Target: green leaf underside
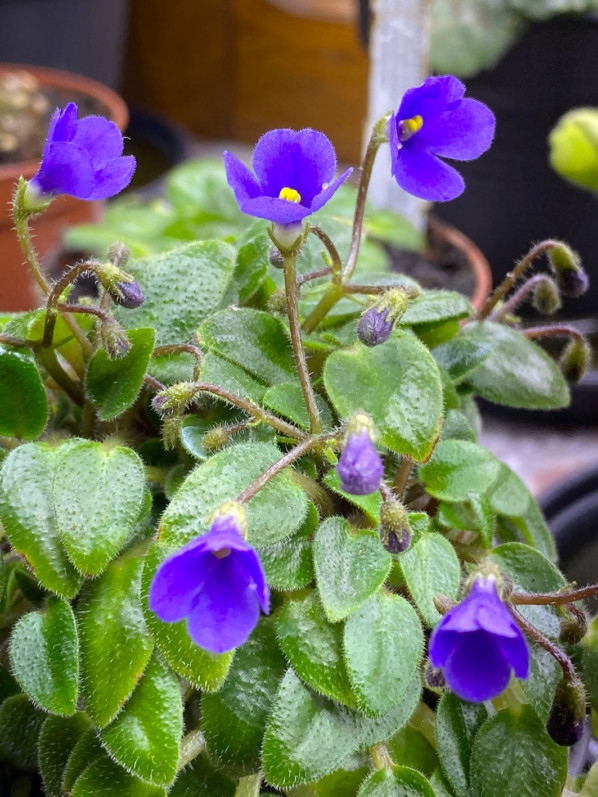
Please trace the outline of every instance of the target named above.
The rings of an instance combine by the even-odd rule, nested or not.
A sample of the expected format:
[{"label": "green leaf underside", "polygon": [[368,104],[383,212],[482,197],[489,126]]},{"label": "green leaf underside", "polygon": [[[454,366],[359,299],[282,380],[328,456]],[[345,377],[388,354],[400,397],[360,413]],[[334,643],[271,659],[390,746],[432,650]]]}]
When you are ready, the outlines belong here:
[{"label": "green leaf underside", "polygon": [[324,695],[351,708],[358,708],[358,702],[351,685],[343,655],[343,629],[341,625],[329,623],[315,591],[310,591],[289,601],[283,608],[278,617],[277,628],[278,639],[283,650],[294,670],[311,688]]},{"label": "green leaf underside", "polygon": [[565,783],[567,764],[567,748],[556,745],[548,735],[543,724],[530,707],[524,706],[518,716],[503,709],[483,724],[474,740],[470,766],[472,792],[487,797],[504,797],[507,793],[519,797],[559,797]]},{"label": "green leaf underside", "polygon": [[328,357],[324,370],[324,381],[331,400],[341,416],[347,417],[361,409],[370,414],[380,435],[380,442],[395,452],[411,456],[417,461],[424,461],[429,457],[439,433],[442,411],[442,386],[437,366],[428,349],[411,332],[400,330],[394,332],[386,342],[371,349],[359,343],[345,350],[336,352]]},{"label": "green leaf underside", "polygon": [[170,666],[183,678],[189,681],[195,688],[207,692],[217,691],[222,685],[228,673],[234,654],[231,652],[219,655],[207,651],[201,648],[192,641],[187,631],[185,620],[174,623],[164,623],[148,607],[148,597],[151,583],[159,566],[172,551],[163,547],[158,543],[154,543],[146,556],[142,577],[142,602],[144,615],[147,625],[153,636],[157,646]]},{"label": "green leaf underside", "polygon": [[87,712],[98,727],[103,727],[113,720],[133,691],[149,660],[153,647],[153,641],[146,628],[141,605],[140,589],[143,560],[134,556],[125,555],[110,564],[106,571],[97,579],[85,584],[78,602],[77,615],[81,642],[82,690]]},{"label": "green leaf underside", "polygon": [[57,451],[54,471],[53,498],[57,522],[63,543],[71,560],[83,574],[98,575],[117,554],[128,537],[141,510],[145,485],[145,476],[142,462],[137,454],[129,449],[74,438],[63,444]]},{"label": "green leaf underside", "polygon": [[0,394],[2,398],[0,405],[0,435],[26,440],[30,440],[39,436],[44,429],[48,418],[48,403],[45,389],[35,362],[29,353],[12,350],[0,346]]},{"label": "green leaf underside", "polygon": [[417,613],[404,598],[379,591],[360,609],[348,618],[344,632],[344,647],[349,677],[360,700],[362,710],[369,714],[382,715],[400,700],[418,673],[424,645],[423,633]]},{"label": "green leaf underside", "polygon": [[[208,530],[208,516],[226,500],[233,500],[267,468],[282,456],[275,444],[265,443],[245,443],[228,447],[197,467],[187,478],[180,488],[163,516],[160,529],[160,542],[176,549]],[[273,478],[248,504],[248,543],[259,547],[282,541],[298,529],[303,521],[307,510],[307,498],[302,489],[290,482],[287,472],[282,472]]]},{"label": "green leaf underside", "polygon": [[350,531],[349,523],[343,518],[334,517],[326,520],[319,528],[314,541],[314,561],[317,583],[325,614],[331,622],[337,622],[348,616],[362,606],[384,582],[391,566],[391,556],[382,546],[377,531],[361,531],[354,535]]},{"label": "green leaf underside", "polygon": [[31,612],[21,617],[13,629],[10,642],[10,660],[13,673],[28,696],[36,705],[54,714],[70,715],[75,712],[78,695],[79,663],[79,644],[73,611],[67,602],[58,598],[51,598],[44,611]]},{"label": "green leaf underside", "polygon": [[89,363],[85,379],[85,389],[90,400],[98,409],[98,417],[103,421],[112,420],[120,415],[134,403],[141,389],[154,344],[155,333],[153,329],[131,329],[128,334],[132,349],[123,357],[116,360],[110,359],[104,349],[99,349],[92,357]]},{"label": "green leaf underside", "polygon": [[359,789],[357,797],[435,797],[434,791],[428,780],[419,772],[408,767],[393,766],[391,770],[379,770],[370,774]]},{"label": "green leaf underside", "polygon": [[127,329],[144,328],[154,328],[156,335],[156,345],[162,345],[190,341],[199,323],[218,308],[235,267],[235,249],[222,241],[212,240],[194,242],[170,252],[136,260],[128,266],[128,270],[142,284],[145,302],[137,309],[117,308],[116,317]]},{"label": "green leaf underside", "polygon": [[345,759],[354,752],[389,738],[407,723],[417,705],[421,691],[418,678],[406,691],[405,697],[384,716],[376,718],[369,718],[339,705],[328,699],[313,692],[303,684],[293,671],[289,670],[283,680],[274,705],[265,737],[262,756],[264,773],[267,781],[277,787],[285,789],[299,784],[316,780],[340,767]]},{"label": "green leaf underside", "polygon": [[458,594],[461,576],[459,560],[450,542],[438,533],[429,533],[424,535],[406,551],[398,557],[405,580],[418,609],[427,625],[433,628],[442,617],[434,605],[434,596],[441,594],[455,600]]},{"label": "green leaf underside", "polygon": [[468,382],[476,393],[489,401],[514,407],[530,409],[557,409],[568,405],[570,398],[568,386],[561,372],[550,357],[539,347],[518,331],[498,323],[484,321],[467,324],[460,334],[478,343],[489,343],[491,348],[486,358],[468,377]]},{"label": "green leaf underside", "polygon": [[44,587],[66,598],[72,598],[78,592],[80,577],[68,558],[63,548],[54,509],[52,490],[57,451],[44,444],[24,444],[12,451],[4,461],[0,477],[0,517],[12,546],[17,552],[23,555]]},{"label": "green leaf underside", "polygon": [[153,656],[129,701],[123,710],[112,723],[101,731],[100,738],[103,745],[112,758],[132,774],[155,785],[169,786],[175,777],[183,726],[183,709],[178,678],[157,659]]}]

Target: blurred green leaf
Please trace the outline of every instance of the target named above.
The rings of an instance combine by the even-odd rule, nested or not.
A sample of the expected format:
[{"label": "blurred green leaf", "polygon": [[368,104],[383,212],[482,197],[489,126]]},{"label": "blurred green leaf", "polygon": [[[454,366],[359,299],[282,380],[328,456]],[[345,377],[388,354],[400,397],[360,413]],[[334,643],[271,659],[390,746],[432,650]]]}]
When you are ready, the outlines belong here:
[{"label": "blurred green leaf", "polygon": [[93,762],[85,769],[75,783],[70,797],[166,797],[166,791],[162,788],[143,782],[127,772],[104,755]]},{"label": "blurred green leaf", "polygon": [[45,428],[48,418],[48,403],[45,389],[35,362],[29,353],[13,350],[0,346],[0,393],[2,397],[0,404],[0,435],[28,440],[38,437]]},{"label": "blurred green leaf", "polygon": [[43,723],[47,715],[31,703],[25,695],[18,694],[8,697],[0,706],[0,757],[5,757],[21,769],[36,770],[38,763],[38,743]]}]

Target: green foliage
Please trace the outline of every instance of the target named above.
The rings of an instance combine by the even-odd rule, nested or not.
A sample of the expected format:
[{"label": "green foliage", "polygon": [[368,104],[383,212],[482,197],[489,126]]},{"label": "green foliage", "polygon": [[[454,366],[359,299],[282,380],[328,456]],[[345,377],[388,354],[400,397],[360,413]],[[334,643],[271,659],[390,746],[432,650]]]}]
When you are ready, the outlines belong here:
[{"label": "green foliage", "polygon": [[[28,440],[38,437],[45,428],[48,417],[48,403],[45,390],[38,370],[32,358],[28,353],[7,349],[0,345],[0,394],[2,398],[0,405],[0,435]],[[27,400],[23,401],[25,395]]]},{"label": "green foliage", "polygon": [[434,797],[434,791],[428,781],[422,774],[411,768],[396,766],[389,770],[379,770],[369,775],[359,790],[358,797]]}]

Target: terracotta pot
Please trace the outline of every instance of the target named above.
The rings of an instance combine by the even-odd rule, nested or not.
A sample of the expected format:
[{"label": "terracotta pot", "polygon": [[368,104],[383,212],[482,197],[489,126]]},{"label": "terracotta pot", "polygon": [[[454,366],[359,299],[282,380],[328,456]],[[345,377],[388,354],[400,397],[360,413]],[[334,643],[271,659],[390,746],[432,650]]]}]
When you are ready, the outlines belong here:
[{"label": "terracotta pot", "polygon": [[302,17],[327,21],[352,24],[357,18],[357,7],[354,0],[268,0],[269,3],[292,15]]},{"label": "terracotta pot", "polygon": [[[10,205],[16,182],[21,175],[28,179],[34,176],[39,167],[39,159],[0,166],[0,257],[1,269],[0,292],[0,311],[28,310],[38,306],[40,297],[33,279],[27,267],[23,263],[23,257],[13,227]],[[86,94],[105,107],[105,115],[116,123],[122,132],[128,123],[128,112],[125,103],[115,92],[94,80],[62,71],[25,65],[0,63],[0,78],[4,73],[19,70],[25,70],[34,76],[42,87],[64,90],[66,103],[70,94],[74,99]],[[50,257],[59,247],[63,231],[67,226],[100,220],[104,201],[86,202],[70,196],[62,196],[54,201],[48,210],[34,221],[32,226],[36,248],[42,262]]]}]

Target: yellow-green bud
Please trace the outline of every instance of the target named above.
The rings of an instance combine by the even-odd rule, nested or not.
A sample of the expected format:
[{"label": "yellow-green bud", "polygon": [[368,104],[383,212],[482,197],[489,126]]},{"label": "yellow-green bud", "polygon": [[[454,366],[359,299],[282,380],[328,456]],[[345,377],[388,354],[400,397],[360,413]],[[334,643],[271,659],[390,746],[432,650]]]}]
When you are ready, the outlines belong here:
[{"label": "yellow-green bud", "polygon": [[179,415],[183,413],[188,406],[193,402],[196,394],[195,384],[192,382],[179,382],[156,394],[152,402],[153,409],[163,416]]},{"label": "yellow-green bud", "polygon": [[181,415],[175,415],[173,416],[164,418],[162,429],[162,435],[165,450],[172,450],[177,447],[179,440],[181,425]]},{"label": "yellow-green bud", "polygon": [[396,323],[404,314],[407,308],[408,296],[403,289],[392,289],[387,292],[376,302],[363,313],[357,325],[357,335],[361,342],[368,346],[375,346],[385,342],[390,335]]},{"label": "yellow-green bud", "polygon": [[592,355],[592,350],[590,344],[584,339],[576,338],[571,339],[561,355],[559,362],[559,366],[564,376],[569,382],[574,383],[580,381],[586,372],[590,364]]},{"label": "yellow-green bud", "polygon": [[558,311],[562,305],[558,285],[553,279],[547,276],[543,276],[537,283],[534,289],[533,298],[533,306],[539,312],[547,315],[551,315]]},{"label": "yellow-green bud", "polygon": [[216,426],[207,431],[202,440],[203,448],[209,452],[215,452],[223,448],[228,442],[230,438],[230,434],[226,427],[220,426]]},{"label": "yellow-green bud", "polygon": [[110,359],[119,359],[125,356],[130,349],[131,344],[123,327],[116,321],[110,317],[102,321],[100,332],[103,347]]},{"label": "yellow-green bud", "polygon": [[408,549],[412,540],[412,534],[407,511],[402,503],[398,500],[394,499],[383,501],[380,511],[380,535],[382,543],[386,550],[393,554],[401,553]]},{"label": "yellow-green bud", "polygon": [[548,259],[557,279],[560,290],[564,296],[576,298],[585,293],[589,286],[589,281],[586,273],[582,266],[580,256],[564,242],[558,241],[548,252]]}]

